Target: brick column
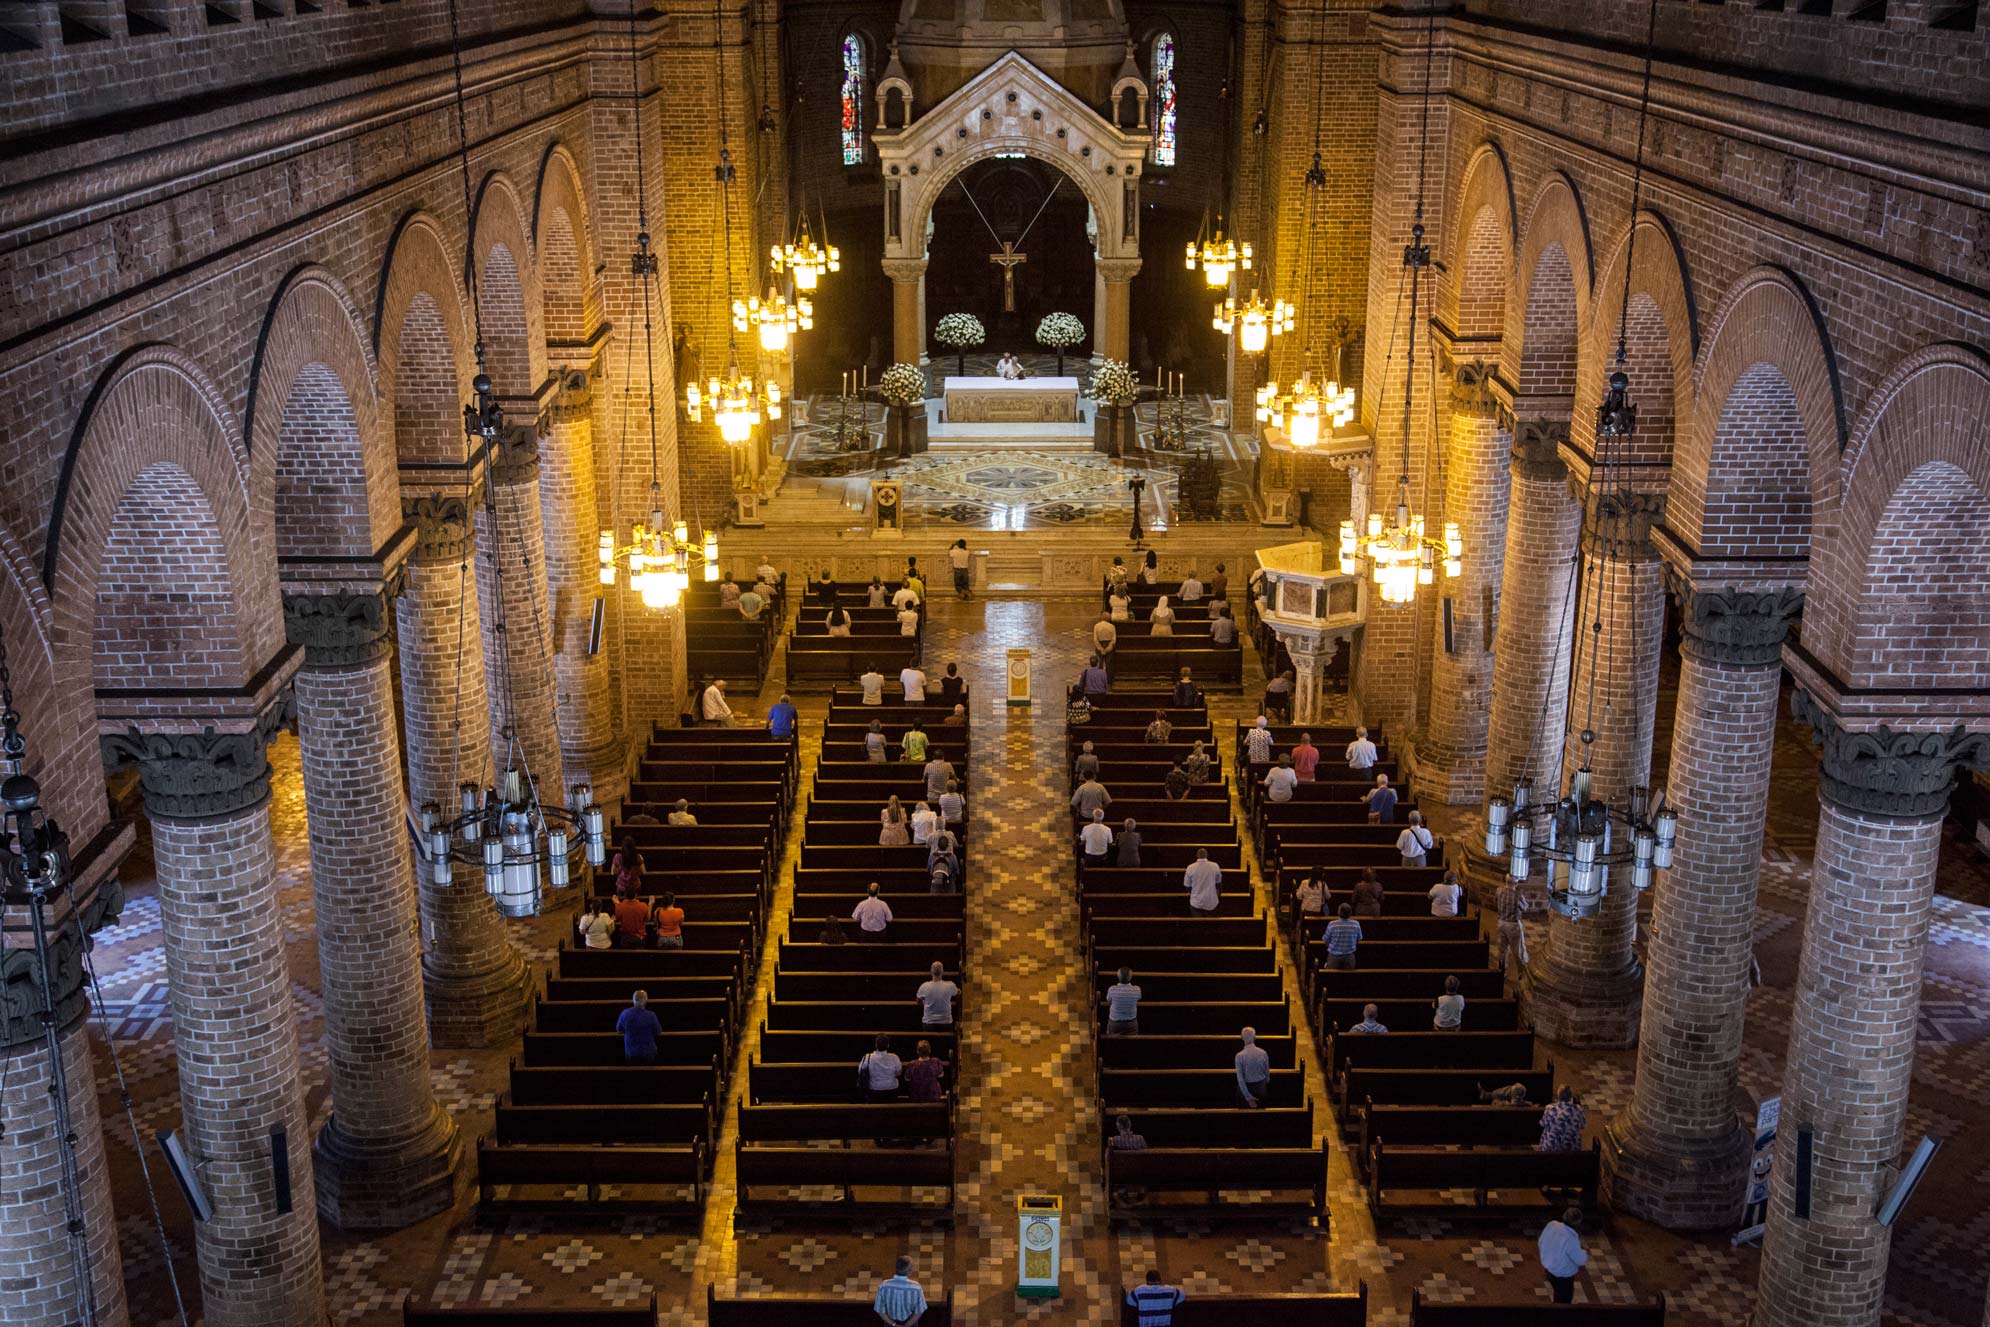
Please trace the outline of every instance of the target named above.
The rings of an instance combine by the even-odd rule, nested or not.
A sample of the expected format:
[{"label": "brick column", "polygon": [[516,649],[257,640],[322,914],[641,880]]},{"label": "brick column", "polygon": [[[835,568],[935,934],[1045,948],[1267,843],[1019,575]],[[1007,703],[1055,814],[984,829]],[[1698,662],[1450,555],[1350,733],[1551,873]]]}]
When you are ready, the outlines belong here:
[{"label": "brick column", "polygon": [[[209,1327],[264,1327],[325,1321],[309,1127],[301,1089],[296,1028],[272,858],[267,743],[283,724],[281,701],[264,711],[248,731],[121,735],[104,739],[109,762],[135,761],[152,834],[186,1143],[215,1211],[194,1229],[205,1320]],[[280,1212],[272,1156],[274,1127],[284,1130],[291,1208]]]},{"label": "brick column", "polygon": [[544,535],[539,486],[539,432],[536,424],[507,426],[490,457],[486,501],[476,509],[478,592],[485,630],[483,644],[489,706],[493,767],[501,778],[509,763],[524,762],[543,802],[561,806],[567,801],[557,713]]},{"label": "brick column", "polygon": [[1753,1131],[1736,1113],[1737,1082],[1784,639],[1802,605],[1800,590],[1760,592],[1726,589],[1687,594],[1676,722],[1666,794],[1687,828],[1679,837],[1674,865],[1656,892],[1633,1098],[1604,1134],[1607,1189],[1612,1207],[1675,1229],[1731,1228],[1741,1216]]},{"label": "brick column", "polygon": [[[1819,826],[1786,1064],[1754,1321],[1757,1327],[1872,1327],[1880,1317],[1891,1237],[1872,1217],[1900,1153],[1913,1063],[1926,937],[1946,807],[1958,767],[1990,764],[1990,736],[1950,732],[1845,731],[1827,708],[1799,691],[1792,709],[1811,726],[1822,746]],[[1799,1219],[1794,1206],[1798,1130],[1807,1125],[1813,1132],[1809,1215]]]},{"label": "brick column", "polygon": [[[487,785],[491,778],[481,622],[470,566],[475,548],[468,503],[461,495],[404,498],[404,515],[417,526],[417,542],[407,562],[403,591],[396,606],[410,804],[416,814],[425,802],[436,802],[446,819],[457,814],[459,780]],[[451,886],[439,886],[423,871],[418,890],[424,952],[422,962],[430,1039],[437,1048],[483,1048],[507,1042],[523,1029],[529,972],[479,881],[459,878]]]},{"label": "brick column", "polygon": [[539,492],[545,536],[544,557],[550,603],[560,749],[564,768],[572,782],[589,781],[603,806],[618,806],[626,793],[626,768],[614,721],[614,697],[605,640],[601,653],[589,654],[593,605],[605,590],[598,576],[596,496],[590,379],[585,370],[562,371],[551,411],[551,432],[540,454]]},{"label": "brick column", "polygon": [[[53,1022],[44,1023],[43,975],[26,910],[8,909],[6,944],[0,951],[0,987],[9,997],[0,1001],[0,1117],[7,1125],[0,1137],[0,1322],[21,1327],[71,1327],[89,1304],[100,1327],[121,1327],[129,1321],[87,1022],[88,1008],[83,959],[84,935],[114,919],[122,900],[115,879],[107,879],[76,916],[66,895],[51,899],[45,908],[53,1001]],[[62,1119],[57,1102],[66,1103],[75,1170],[74,1208],[84,1223],[80,1241],[67,1232],[72,1195],[65,1187]],[[52,1026],[61,1066],[60,1097],[49,1035]]]},{"label": "brick column", "polygon": [[1443,520],[1458,523],[1464,546],[1463,576],[1443,581],[1442,597],[1452,608],[1452,637],[1447,649],[1441,616],[1433,633],[1428,715],[1415,742],[1415,774],[1418,799],[1453,804],[1482,802],[1486,794],[1486,761],[1494,658],[1492,640],[1506,535],[1513,425],[1490,389],[1490,365],[1456,364],[1451,371],[1449,444],[1446,452]]},{"label": "brick column", "polygon": [[[1593,795],[1620,804],[1630,788],[1649,784],[1659,658],[1665,621],[1662,571],[1649,531],[1662,511],[1662,499],[1603,494],[1592,499],[1596,535],[1586,540],[1575,633],[1582,642],[1569,691],[1569,735],[1560,782],[1586,763],[1593,772]],[[1536,1032],[1549,1041],[1590,1048],[1627,1048],[1637,1041],[1643,973],[1634,949],[1639,904],[1626,872],[1614,873],[1595,915],[1576,921],[1550,911],[1546,951],[1528,967],[1521,989]],[[1553,798],[1555,787],[1536,787],[1540,800]],[[1584,731],[1593,732],[1593,743],[1583,743]]]},{"label": "brick column", "polygon": [[312,885],[334,1113],[313,1143],[319,1215],[345,1230],[396,1229],[449,1209],[457,1197],[463,1145],[455,1124],[433,1097],[425,1021],[415,873],[401,793],[401,762],[389,664],[390,588],[377,584],[325,593],[288,593],[284,605],[287,636],[305,652],[295,680],[298,734],[310,841]]}]

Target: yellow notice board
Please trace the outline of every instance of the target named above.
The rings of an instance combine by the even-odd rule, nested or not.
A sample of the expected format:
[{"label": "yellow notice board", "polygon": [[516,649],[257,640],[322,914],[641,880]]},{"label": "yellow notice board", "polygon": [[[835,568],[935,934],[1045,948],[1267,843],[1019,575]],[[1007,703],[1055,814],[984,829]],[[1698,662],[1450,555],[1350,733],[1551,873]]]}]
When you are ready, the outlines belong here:
[{"label": "yellow notice board", "polygon": [[1045,1194],[1023,1194],[1018,1196],[1019,1243],[1018,1296],[1030,1298],[1058,1297],[1061,1266],[1061,1196]]}]

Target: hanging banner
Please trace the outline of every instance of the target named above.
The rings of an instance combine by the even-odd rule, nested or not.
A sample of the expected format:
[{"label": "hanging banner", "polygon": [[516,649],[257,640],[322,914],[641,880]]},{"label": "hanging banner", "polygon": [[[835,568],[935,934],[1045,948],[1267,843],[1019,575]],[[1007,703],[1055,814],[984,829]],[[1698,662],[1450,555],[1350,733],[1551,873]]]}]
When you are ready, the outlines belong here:
[{"label": "hanging banner", "polygon": [[1759,1103],[1755,1128],[1753,1150],[1747,1178],[1746,1198],[1741,1227],[1732,1238],[1731,1243],[1736,1246],[1759,1241],[1764,1232],[1768,1203],[1770,1174],[1780,1109],[1780,1096],[1766,1098]]}]

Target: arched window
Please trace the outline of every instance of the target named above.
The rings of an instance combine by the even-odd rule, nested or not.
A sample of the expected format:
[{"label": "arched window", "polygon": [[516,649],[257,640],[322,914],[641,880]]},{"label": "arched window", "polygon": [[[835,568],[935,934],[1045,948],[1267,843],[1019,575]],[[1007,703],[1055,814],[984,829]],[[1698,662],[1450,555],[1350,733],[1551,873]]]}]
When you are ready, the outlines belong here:
[{"label": "arched window", "polygon": [[1175,44],[1171,33],[1163,32],[1154,39],[1151,69],[1151,103],[1154,109],[1153,121],[1155,130],[1153,161],[1156,166],[1172,166],[1176,160],[1177,112],[1175,70]]},{"label": "arched window", "polygon": [[863,124],[864,118],[864,88],[865,66],[863,41],[856,33],[844,36],[841,48],[842,73],[841,90],[841,137],[843,162],[847,165],[861,164],[864,159]]}]

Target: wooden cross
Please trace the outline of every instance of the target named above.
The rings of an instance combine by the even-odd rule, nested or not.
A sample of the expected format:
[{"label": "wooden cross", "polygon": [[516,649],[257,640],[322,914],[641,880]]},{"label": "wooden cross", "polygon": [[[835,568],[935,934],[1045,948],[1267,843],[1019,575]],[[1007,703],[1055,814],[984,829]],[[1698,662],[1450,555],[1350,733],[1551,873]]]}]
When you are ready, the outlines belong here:
[{"label": "wooden cross", "polygon": [[989,255],[988,261],[1002,268],[1003,280],[1003,312],[1015,312],[1014,269],[1016,265],[1028,262],[1027,255],[1016,252],[1011,242],[1001,241],[1002,253]]}]

